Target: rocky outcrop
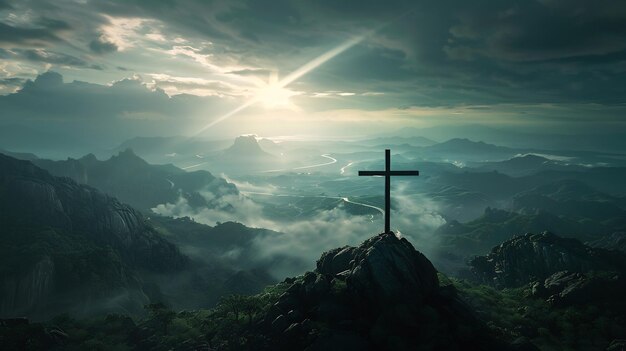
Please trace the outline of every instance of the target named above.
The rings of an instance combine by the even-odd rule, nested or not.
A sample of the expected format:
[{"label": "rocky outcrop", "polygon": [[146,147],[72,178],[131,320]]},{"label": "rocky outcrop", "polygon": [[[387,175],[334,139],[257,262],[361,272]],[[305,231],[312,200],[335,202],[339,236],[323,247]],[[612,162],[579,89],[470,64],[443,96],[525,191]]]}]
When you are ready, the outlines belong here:
[{"label": "rocky outcrop", "polygon": [[0,155],[0,224],[5,228],[37,227],[58,229],[82,235],[101,245],[109,245],[118,250],[130,263],[144,268],[163,270],[178,268],[185,264],[185,259],[174,245],[159,236],[138,211],[90,187],[78,184],[67,178],[57,178],[28,162]]},{"label": "rocky outcrop", "polygon": [[53,294],[55,269],[53,260],[48,256],[43,256],[26,274],[19,276],[5,277],[0,283],[1,288],[0,295],[2,298],[0,302],[0,315],[6,315],[8,312],[17,310],[27,311],[39,308],[47,303],[49,297]]},{"label": "rocky outcrop", "polygon": [[287,350],[299,349],[314,350],[412,350],[461,349],[474,350],[506,349],[505,345],[498,344],[488,335],[484,326],[460,300],[452,287],[441,288],[438,283],[437,273],[430,261],[413,247],[406,239],[400,239],[392,233],[378,235],[366,241],[358,247],[345,247],[325,252],[317,263],[317,269],[302,276],[285,280],[289,286],[263,318],[260,327],[267,336],[272,349]]},{"label": "rocky outcrop", "polygon": [[568,271],[574,273],[584,273],[594,271],[609,271],[624,272],[626,268],[626,256],[622,252],[589,247],[574,239],[562,238],[548,232],[540,234],[534,234],[530,233],[513,238],[494,248],[488,255],[476,257],[470,261],[471,270],[475,278],[480,282],[502,288],[507,287],[518,287],[538,280],[542,281],[553,274],[562,271]]},{"label": "rocky outcrop", "polygon": [[532,283],[531,288],[532,295],[544,299],[553,305],[561,307],[563,306],[582,305],[593,303],[607,303],[611,304],[615,307],[621,304],[621,301],[626,294],[626,280],[622,274],[618,273],[606,273],[602,274],[592,273],[574,273],[566,271],[561,271],[552,275],[541,282],[536,282]]},{"label": "rocky outcrop", "polygon": [[339,252],[331,251],[322,255],[317,265],[317,272],[329,276],[340,274],[346,276],[346,283],[360,297],[377,302],[385,302],[395,299],[422,299],[431,294],[438,286],[438,279],[432,263],[422,254],[414,249],[412,245],[405,239],[398,240],[394,235],[382,235],[371,238],[357,248],[343,248]]},{"label": "rocky outcrop", "polygon": [[[45,311],[65,312],[78,305],[84,310],[96,308],[96,304],[107,305],[112,295],[122,296],[117,301],[133,300],[137,306],[148,300],[142,291],[141,282],[133,272],[140,270],[157,273],[177,271],[187,266],[189,260],[180,253],[177,247],[159,235],[137,210],[90,187],[78,184],[71,179],[55,177],[27,161],[22,161],[0,154],[0,302],[0,316],[13,316],[17,315],[40,316],[45,315]],[[139,296],[139,300],[135,298],[127,298],[123,296]]]},{"label": "rocky outcrop", "polygon": [[602,237],[596,240],[590,242],[587,244],[593,247],[597,247],[607,249],[619,250],[626,253],[626,232],[615,232],[608,235]]}]

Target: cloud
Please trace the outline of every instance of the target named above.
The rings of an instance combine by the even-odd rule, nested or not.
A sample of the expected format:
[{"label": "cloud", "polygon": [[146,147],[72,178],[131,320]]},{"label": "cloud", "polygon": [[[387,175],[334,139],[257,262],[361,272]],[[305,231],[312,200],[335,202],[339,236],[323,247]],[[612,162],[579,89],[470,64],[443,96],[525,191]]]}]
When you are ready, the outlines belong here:
[{"label": "cloud", "polygon": [[67,66],[87,68],[92,69],[101,70],[104,68],[97,64],[90,63],[84,60],[74,56],[62,53],[60,53],[44,49],[13,49],[4,52],[8,53],[7,58],[18,59],[23,59],[34,62],[39,62],[53,64],[61,66]]},{"label": "cloud", "polygon": [[0,0],[0,10],[9,9],[13,8],[12,7],[8,1],[6,0]]},{"label": "cloud", "polygon": [[[188,94],[238,99],[267,80],[271,72],[283,77],[345,40],[379,28],[362,42],[288,87],[303,93],[292,99],[305,111],[352,109],[368,111],[417,107],[458,107],[473,105],[601,104],[616,105],[623,103],[626,92],[626,4],[618,1],[594,2],[590,0],[493,1],[485,0],[471,1],[451,0],[418,2],[406,0],[374,1],[340,1],[295,2],[286,0],[264,1],[139,0],[135,1],[59,2],[15,1],[0,23],[0,44],[13,65],[10,77],[30,78],[51,68],[79,80],[101,83],[122,78],[119,67],[126,67],[142,76],[161,75],[150,88],[160,88],[169,95]],[[344,99],[329,93],[335,91],[356,94]],[[207,118],[211,118],[213,109],[208,108]],[[314,96],[330,96],[334,98],[319,99]]]},{"label": "cloud", "polygon": [[450,28],[452,42],[448,49],[463,47],[476,50],[476,53],[490,58],[514,61],[544,61],[574,57],[605,55],[626,50],[626,4],[618,2],[569,1],[548,0],[536,2],[524,2],[520,3],[502,2],[495,6],[475,7],[466,7],[459,17],[459,21]]},{"label": "cloud", "polygon": [[98,38],[93,40],[89,43],[89,48],[94,52],[100,54],[108,53],[117,51],[118,50],[118,46],[114,43],[109,41],[105,38],[101,36],[101,37]]},{"label": "cloud", "polygon": [[7,77],[9,78],[4,78],[0,79],[0,93],[4,92],[11,93],[22,87],[26,80],[22,78],[12,77]]},{"label": "cloud", "polygon": [[90,136],[94,141],[104,142],[110,146],[125,139],[141,135],[168,135],[179,132],[198,123],[198,119],[205,120],[207,113],[219,114],[231,107],[233,102],[217,97],[200,97],[189,95],[168,96],[163,90],[155,87],[151,88],[139,77],[122,79],[109,85],[93,84],[79,81],[65,82],[60,74],[55,72],[48,72],[38,76],[35,80],[27,80],[21,89],[11,94],[0,97],[0,108],[3,112],[0,121],[2,125],[15,124],[28,126],[36,128],[43,124],[47,130],[60,132],[65,134]]},{"label": "cloud", "polygon": [[41,44],[45,45],[51,42],[58,41],[59,39],[56,34],[55,31],[48,28],[26,28],[14,26],[0,22],[0,44]]},{"label": "cloud", "polygon": [[[280,232],[269,235],[258,235],[253,238],[250,247],[239,248],[224,255],[245,257],[249,265],[263,265],[278,279],[299,274],[314,268],[315,262],[324,251],[347,245],[356,245],[381,231],[382,221],[381,216],[372,217],[368,215],[351,215],[346,211],[344,203],[337,199],[338,205],[331,209],[309,213],[300,219],[287,218],[283,219],[270,218],[265,215],[262,205],[241,194],[218,198],[215,208],[192,208],[182,196],[174,203],[161,204],[152,210],[156,213],[166,216],[181,217],[188,216],[203,224],[214,225],[218,222],[235,221],[250,227],[265,228]],[[393,230],[398,231],[415,243],[417,248],[427,253],[432,252],[436,249],[436,239],[433,235],[434,230],[446,222],[438,213],[435,203],[423,196],[405,196],[406,186],[400,186],[394,192]],[[264,187],[256,183],[253,190],[265,193],[273,193],[277,189],[270,185]],[[201,193],[210,200],[215,201],[215,197],[209,193]]]}]

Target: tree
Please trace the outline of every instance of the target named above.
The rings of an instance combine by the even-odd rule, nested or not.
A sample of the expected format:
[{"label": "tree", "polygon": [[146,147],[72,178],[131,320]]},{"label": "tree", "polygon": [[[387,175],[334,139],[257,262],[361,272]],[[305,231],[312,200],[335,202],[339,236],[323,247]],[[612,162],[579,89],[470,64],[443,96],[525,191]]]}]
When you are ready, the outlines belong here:
[{"label": "tree", "polygon": [[153,304],[148,304],[143,307],[150,312],[150,319],[156,324],[157,328],[161,330],[164,335],[168,333],[168,327],[169,325],[176,315],[177,314],[162,303],[157,303]]}]

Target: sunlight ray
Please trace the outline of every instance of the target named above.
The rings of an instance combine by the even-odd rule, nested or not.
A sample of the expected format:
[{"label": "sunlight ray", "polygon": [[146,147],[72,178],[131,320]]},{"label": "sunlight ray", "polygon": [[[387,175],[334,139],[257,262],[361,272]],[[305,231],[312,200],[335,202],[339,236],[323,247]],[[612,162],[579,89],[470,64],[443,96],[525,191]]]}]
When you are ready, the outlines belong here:
[{"label": "sunlight ray", "polygon": [[[367,35],[362,35],[353,38],[310,61],[288,75],[283,79],[279,81],[274,86],[278,88],[283,88],[317,68],[347,50],[364,40]],[[237,113],[262,100],[262,96],[258,94],[240,106],[212,121],[197,131],[194,136],[197,136],[217,124],[231,117]]]}]

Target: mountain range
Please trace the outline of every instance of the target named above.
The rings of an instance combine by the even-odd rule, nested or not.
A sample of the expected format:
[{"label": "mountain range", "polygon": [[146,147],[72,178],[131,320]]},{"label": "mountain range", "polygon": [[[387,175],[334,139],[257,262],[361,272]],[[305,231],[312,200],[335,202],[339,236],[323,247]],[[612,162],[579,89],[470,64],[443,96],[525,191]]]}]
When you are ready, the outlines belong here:
[{"label": "mountain range", "polygon": [[[104,161],[100,161],[92,153],[78,159],[69,158],[63,161],[55,161],[43,159],[31,160],[38,166],[47,170],[55,176],[68,177],[80,183],[92,186],[133,206],[143,210],[148,210],[160,204],[176,202],[178,198],[182,196],[193,206],[214,207],[221,196],[239,194],[236,186],[204,170],[193,171],[187,172],[170,164],[162,165],[151,165],[134,153],[130,148]],[[201,192],[210,192],[212,201],[202,196]]]},{"label": "mountain range", "polygon": [[[80,184],[68,177],[55,177],[32,163],[0,154],[0,287],[0,317],[22,315],[37,319],[44,319],[60,313],[82,316],[111,312],[142,314],[144,305],[154,301],[168,302],[180,308],[208,307],[217,302],[219,296],[234,292],[254,293],[273,280],[264,270],[234,265],[216,255],[203,259],[183,253],[177,244],[198,245],[204,240],[237,246],[236,232],[248,232],[252,238],[255,230],[237,224],[224,224],[215,230],[199,224],[194,225],[205,237],[188,234],[192,232],[188,224],[169,225],[146,218],[141,212],[87,185]],[[123,156],[112,162],[124,164]]]}]

